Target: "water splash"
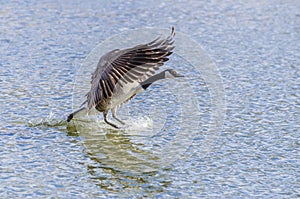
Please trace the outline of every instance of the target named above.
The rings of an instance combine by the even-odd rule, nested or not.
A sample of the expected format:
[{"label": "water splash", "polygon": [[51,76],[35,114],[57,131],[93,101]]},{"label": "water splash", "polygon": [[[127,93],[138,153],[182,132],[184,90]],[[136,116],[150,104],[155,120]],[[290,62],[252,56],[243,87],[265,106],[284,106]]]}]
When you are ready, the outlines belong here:
[{"label": "water splash", "polygon": [[130,120],[126,120],[126,125],[127,123],[126,130],[139,130],[150,129],[148,128],[152,129],[153,125],[153,121],[152,118],[150,118],[146,116],[140,116],[142,117],[132,118]]},{"label": "water splash", "polygon": [[67,125],[67,121],[64,119],[58,119],[55,114],[51,111],[47,117],[45,118],[36,119],[28,122],[29,127],[58,127],[56,128],[66,127]]},{"label": "water splash", "polygon": [[[28,127],[54,128],[58,128],[58,129],[71,132],[94,131],[96,132],[100,129],[107,129],[119,130],[112,127],[107,124],[102,120],[94,115],[77,118],[72,119],[71,122],[67,122],[65,118],[62,118],[51,111],[45,118],[41,118],[32,120],[28,122]],[[149,131],[153,131],[153,122],[152,118],[145,116],[139,116],[141,117],[131,118],[125,121],[126,125],[120,126],[120,130],[132,135],[141,135],[141,131],[145,134],[149,135]],[[112,120],[113,122],[117,121]]]}]

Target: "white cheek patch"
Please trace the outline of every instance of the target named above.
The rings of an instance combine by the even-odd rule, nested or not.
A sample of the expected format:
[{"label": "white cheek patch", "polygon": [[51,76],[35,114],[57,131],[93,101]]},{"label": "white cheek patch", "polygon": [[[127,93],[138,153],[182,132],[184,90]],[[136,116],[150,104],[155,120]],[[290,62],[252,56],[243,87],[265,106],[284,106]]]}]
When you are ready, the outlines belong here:
[{"label": "white cheek patch", "polygon": [[166,72],[165,74],[165,78],[174,78],[174,76],[169,73],[171,72]]}]

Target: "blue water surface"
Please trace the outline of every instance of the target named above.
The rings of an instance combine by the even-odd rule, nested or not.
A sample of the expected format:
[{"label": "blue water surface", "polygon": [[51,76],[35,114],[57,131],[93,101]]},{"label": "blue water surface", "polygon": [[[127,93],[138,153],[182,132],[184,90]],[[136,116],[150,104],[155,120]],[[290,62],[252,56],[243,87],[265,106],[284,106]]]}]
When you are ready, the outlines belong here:
[{"label": "blue water surface", "polygon": [[[259,1],[148,1],[40,1],[1,1],[0,14],[0,162],[0,198],[300,198],[300,15],[300,4],[296,1],[267,0]],[[171,25],[200,44],[218,68],[226,98],[226,117],[221,131],[208,132],[212,109],[209,90],[200,74],[178,55],[171,56],[170,65],[187,76],[176,84],[165,82],[155,85],[123,108],[123,116],[128,119],[128,114],[148,127],[136,130],[118,131],[104,127],[103,121],[77,129],[63,122],[73,106],[74,84],[86,57],[98,44],[111,36],[130,30],[148,27],[170,29]],[[183,138],[184,150],[177,156],[162,156],[154,151],[168,152],[166,146],[176,140],[177,132],[193,133],[188,142]],[[180,106],[194,99],[196,110]],[[182,91],[185,101],[176,98],[174,90]],[[190,86],[191,92],[179,85]],[[180,125],[179,121],[189,121]],[[186,52],[194,50],[191,46]]]}]

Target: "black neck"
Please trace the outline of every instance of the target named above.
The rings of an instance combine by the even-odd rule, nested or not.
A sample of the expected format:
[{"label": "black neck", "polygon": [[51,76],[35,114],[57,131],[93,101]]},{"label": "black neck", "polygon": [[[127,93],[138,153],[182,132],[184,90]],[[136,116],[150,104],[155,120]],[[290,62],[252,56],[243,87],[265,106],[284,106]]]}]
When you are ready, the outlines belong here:
[{"label": "black neck", "polygon": [[143,82],[141,84],[142,88],[145,90],[154,82],[158,80],[163,79],[165,78],[164,73],[165,72],[161,72],[161,73],[155,75],[149,78]]}]

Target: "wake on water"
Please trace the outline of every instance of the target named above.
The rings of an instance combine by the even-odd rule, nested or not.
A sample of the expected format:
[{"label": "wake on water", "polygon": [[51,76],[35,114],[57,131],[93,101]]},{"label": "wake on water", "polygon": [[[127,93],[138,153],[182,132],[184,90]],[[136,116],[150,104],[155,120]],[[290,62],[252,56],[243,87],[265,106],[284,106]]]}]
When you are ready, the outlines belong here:
[{"label": "wake on water", "polygon": [[[127,131],[127,130],[132,131],[144,130],[148,129],[152,129],[153,125],[153,121],[152,118],[146,116],[132,117],[129,119],[123,120],[127,125],[119,125],[121,129],[116,129],[107,124],[103,120],[103,118],[98,115],[94,115],[88,116],[89,115],[78,117],[80,118],[74,118],[69,122],[65,121],[67,117],[63,118],[59,118],[59,116],[57,116],[51,111],[48,116],[44,118],[33,120],[28,123],[29,127],[53,128],[57,128],[61,130],[66,130],[77,131],[77,128],[89,130],[109,129]],[[117,124],[118,122],[111,119],[109,120]]]}]

